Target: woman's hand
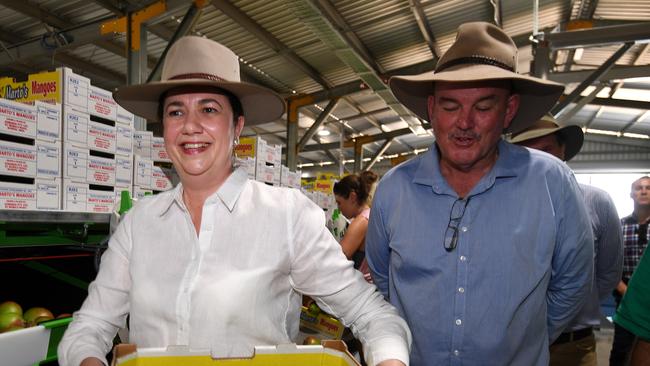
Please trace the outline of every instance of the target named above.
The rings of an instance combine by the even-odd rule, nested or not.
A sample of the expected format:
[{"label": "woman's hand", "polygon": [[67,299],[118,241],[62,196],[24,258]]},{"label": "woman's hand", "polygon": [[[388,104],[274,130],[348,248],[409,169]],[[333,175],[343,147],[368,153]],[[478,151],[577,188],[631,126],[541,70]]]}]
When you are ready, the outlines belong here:
[{"label": "woman's hand", "polygon": [[81,362],[80,366],[104,366],[104,363],[100,360],[99,359],[94,357],[89,357],[91,358],[86,358]]},{"label": "woman's hand", "polygon": [[406,366],[404,363],[398,360],[394,359],[390,359],[379,363],[377,366]]}]

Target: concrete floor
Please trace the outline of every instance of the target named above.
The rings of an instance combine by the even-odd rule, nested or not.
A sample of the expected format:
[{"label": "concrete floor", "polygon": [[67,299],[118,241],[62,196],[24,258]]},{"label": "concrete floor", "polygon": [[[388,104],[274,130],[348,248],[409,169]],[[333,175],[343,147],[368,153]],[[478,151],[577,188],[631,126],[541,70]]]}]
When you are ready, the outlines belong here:
[{"label": "concrete floor", "polygon": [[597,345],[597,354],[598,366],[609,366],[609,356],[613,340],[614,329],[613,328],[613,324],[606,319],[602,319],[601,324],[601,329],[595,332],[596,341]]}]

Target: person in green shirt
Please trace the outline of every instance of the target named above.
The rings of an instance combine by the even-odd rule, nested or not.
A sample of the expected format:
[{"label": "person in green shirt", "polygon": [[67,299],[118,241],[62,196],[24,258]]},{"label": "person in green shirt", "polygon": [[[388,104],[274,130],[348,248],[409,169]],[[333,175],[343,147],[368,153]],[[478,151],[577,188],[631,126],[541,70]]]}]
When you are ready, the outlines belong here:
[{"label": "person in green shirt", "polygon": [[614,318],[614,322],[635,334],[638,338],[632,354],[631,363],[632,366],[650,366],[650,254],[646,251],[638,265],[629,282],[627,289]]}]

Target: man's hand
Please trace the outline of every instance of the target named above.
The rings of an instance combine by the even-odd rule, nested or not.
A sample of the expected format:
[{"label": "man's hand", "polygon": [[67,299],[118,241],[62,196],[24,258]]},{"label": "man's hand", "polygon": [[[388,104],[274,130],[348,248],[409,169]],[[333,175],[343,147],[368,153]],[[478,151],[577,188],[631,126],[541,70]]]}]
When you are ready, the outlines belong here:
[{"label": "man's hand", "polygon": [[376,366],[406,366],[404,363],[398,360],[394,359],[391,359],[387,360],[381,362]]},{"label": "man's hand", "polygon": [[617,292],[622,296],[624,295],[627,289],[627,285],[622,281],[620,281],[617,286],[616,289]]},{"label": "man's hand", "polygon": [[98,359],[98,358],[91,357],[85,359],[81,362],[80,366],[104,366],[103,362]]}]

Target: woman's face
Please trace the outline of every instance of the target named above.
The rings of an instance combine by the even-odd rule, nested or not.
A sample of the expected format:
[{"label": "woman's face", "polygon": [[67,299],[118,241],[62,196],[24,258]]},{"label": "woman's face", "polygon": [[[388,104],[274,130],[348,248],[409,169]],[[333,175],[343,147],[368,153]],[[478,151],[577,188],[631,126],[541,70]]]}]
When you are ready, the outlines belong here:
[{"label": "woman's face", "polygon": [[359,212],[359,206],[357,202],[357,197],[355,192],[351,192],[348,198],[335,194],[335,200],[340,211],[346,218],[351,219],[357,216]]},{"label": "woman's face", "polygon": [[228,98],[224,95],[207,92],[192,92],[186,89],[178,89],[168,93],[164,100],[163,111],[164,140],[167,152],[180,176],[182,181],[195,178],[206,178],[208,182],[219,182],[230,173],[232,166],[232,153],[235,137],[239,136],[244,123],[243,117],[238,118],[237,124],[233,124],[233,112]]}]

